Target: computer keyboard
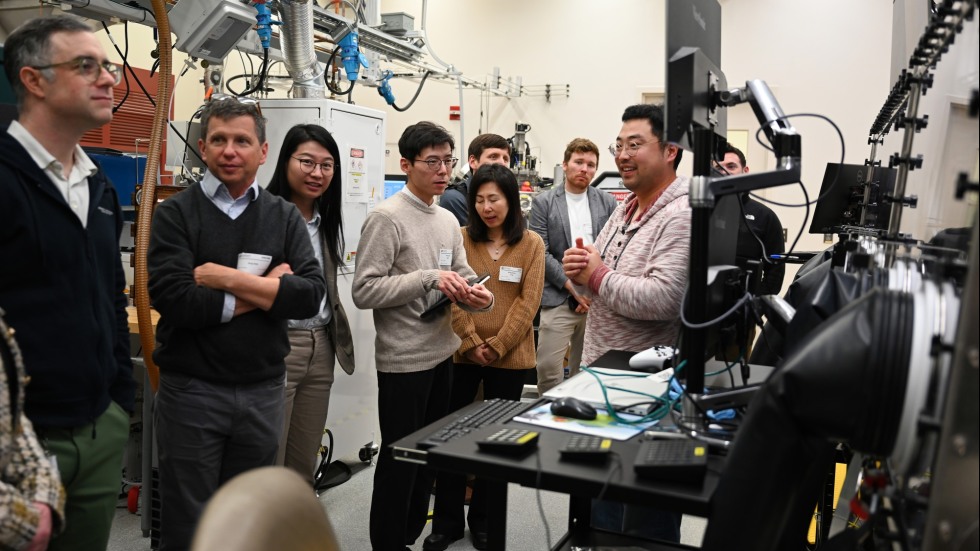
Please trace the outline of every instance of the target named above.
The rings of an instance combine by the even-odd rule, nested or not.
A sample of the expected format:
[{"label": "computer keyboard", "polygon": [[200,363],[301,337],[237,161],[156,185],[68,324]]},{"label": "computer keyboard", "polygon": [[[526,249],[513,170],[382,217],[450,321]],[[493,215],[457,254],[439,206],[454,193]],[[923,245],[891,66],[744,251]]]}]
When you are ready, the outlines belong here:
[{"label": "computer keyboard", "polygon": [[419,448],[428,448],[448,442],[487,425],[507,420],[531,407],[535,403],[500,399],[492,399],[481,402],[474,403],[459,410],[440,428],[418,442]]}]

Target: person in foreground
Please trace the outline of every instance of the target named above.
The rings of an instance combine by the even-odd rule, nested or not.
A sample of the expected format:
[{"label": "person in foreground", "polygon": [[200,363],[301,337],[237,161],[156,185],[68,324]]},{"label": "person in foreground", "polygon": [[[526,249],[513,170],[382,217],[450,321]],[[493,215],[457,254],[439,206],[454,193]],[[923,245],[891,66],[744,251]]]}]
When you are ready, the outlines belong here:
[{"label": "person in foreground", "polygon": [[[526,229],[523,215],[520,209],[519,187],[513,172],[504,165],[490,164],[478,168],[469,183],[469,225],[462,230],[467,260],[476,273],[492,275],[486,286],[495,295],[494,311],[471,313],[457,306],[452,307],[453,329],[463,342],[454,355],[453,379],[449,410],[454,412],[473,401],[482,382],[484,399],[520,400],[527,371],[535,367],[535,353],[533,319],[541,298],[544,279],[544,243],[538,235]],[[464,530],[463,510],[467,476],[446,472],[438,472],[432,533],[424,540],[423,550],[445,550],[451,542],[461,538]],[[487,509],[484,480],[476,478],[467,516],[474,548],[487,549]]]},{"label": "person in foreground", "polygon": [[25,384],[28,380],[25,374],[22,355],[14,337],[14,330],[3,321],[4,310],[0,307],[0,548],[34,551],[47,549],[51,536],[64,526],[64,512],[65,494],[55,467],[46,457],[29,420],[23,412]]},{"label": "person in foreground", "polygon": [[62,529],[50,542],[50,550],[105,551],[120,489],[121,467],[135,395],[125,291],[127,285],[118,246],[124,220],[117,192],[100,167],[78,146],[84,134],[112,121],[113,87],[121,81],[121,69],[107,59],[104,49],[87,23],[68,15],[32,18],[5,38],[4,69],[18,100],[19,118],[0,132],[0,302],[7,311],[7,321],[16,328],[30,384],[26,386],[24,410],[61,478],[67,494]]},{"label": "person in foreground", "polygon": [[154,414],[159,454],[161,508],[160,551],[188,548],[206,502],[222,484],[245,470],[274,464],[283,427],[285,357],[289,351],[286,320],[310,318],[317,313],[323,297],[323,273],[314,256],[305,222],[294,205],[261,189],[254,177],[266,157],[265,121],[257,104],[231,98],[210,100],[201,113],[200,154],[209,168],[201,181],[156,206],[148,255],[149,291],[154,306],[161,315],[156,334],[159,345],[152,355],[161,372]]},{"label": "person in foreground", "polygon": [[[588,365],[609,350],[641,351],[656,345],[674,346],[680,327],[679,315],[688,272],[691,209],[688,200],[689,179],[675,175],[683,150],[665,142],[663,110],[660,106],[643,104],[628,107],[622,116],[623,126],[611,149],[625,186],[632,192],[616,209],[592,245],[571,248],[563,256],[563,265],[567,276],[593,294],[586,328],[583,359]],[[595,504],[593,518],[594,526],[671,541],[679,541],[681,515],[642,507],[602,501]]]},{"label": "person in foreground", "polygon": [[[465,308],[480,312],[492,308],[493,296],[482,284],[471,285],[477,274],[469,267],[458,223],[451,213],[434,202],[447,188],[450,172],[458,160],[453,155],[454,140],[444,128],[427,121],[408,126],[399,139],[400,167],[407,176],[406,187],[371,210],[363,225],[355,263],[353,301],[359,309],[372,309],[376,332],[375,350],[378,375],[378,414],[383,448],[447,414],[452,378],[452,355],[460,346],[460,338],[452,331],[450,310],[446,308],[424,321],[419,316],[443,295]],[[389,450],[383,449],[376,466],[370,516],[370,539],[374,551],[404,550],[420,536],[426,522],[433,475],[428,469],[394,460]]]},{"label": "person in foreground", "polygon": [[572,280],[565,275],[562,265],[563,253],[580,239],[586,245],[591,244],[617,206],[616,200],[609,194],[590,185],[597,169],[599,148],[590,140],[575,138],[566,147],[562,166],[565,176],[565,182],[535,196],[530,215],[530,229],[540,235],[545,242],[546,283],[542,296],[538,337],[537,362],[537,383],[540,396],[563,381],[563,364],[567,353],[569,376],[576,374],[581,364],[586,322],[590,298],[578,293]]},{"label": "person in foreground", "polygon": [[315,317],[288,321],[290,350],[285,360],[287,370],[284,415],[284,428],[276,463],[296,470],[306,481],[311,482],[327,416],[331,389],[334,379],[335,358],[348,375],[355,371],[353,342],[347,316],[338,294],[337,271],[342,261],[344,246],[342,214],[342,190],[341,171],[336,167],[340,157],[338,146],[332,135],[320,125],[296,125],[288,131],[283,141],[277,165],[267,191],[295,204],[305,220],[313,250],[326,282],[326,294]]}]

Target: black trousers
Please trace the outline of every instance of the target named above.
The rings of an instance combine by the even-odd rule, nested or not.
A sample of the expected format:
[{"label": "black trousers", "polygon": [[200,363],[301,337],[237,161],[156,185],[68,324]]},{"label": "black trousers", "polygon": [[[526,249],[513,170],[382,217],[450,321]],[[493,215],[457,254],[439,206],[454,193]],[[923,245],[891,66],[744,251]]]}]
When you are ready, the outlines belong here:
[{"label": "black trousers", "polygon": [[154,414],[158,446],[161,506],[160,551],[182,551],[190,548],[196,526],[207,502],[221,485],[243,472],[260,467],[274,465],[283,426],[284,376],[253,384],[229,385],[210,382],[174,372],[162,372]]},{"label": "black trousers", "polygon": [[[455,411],[473,402],[481,381],[484,386],[484,399],[498,398],[513,400],[520,399],[527,370],[477,366],[473,364],[454,364],[453,381],[450,402],[450,410]],[[466,476],[454,473],[438,472],[437,476],[434,515],[432,532],[452,536],[461,535],[464,529],[463,510],[465,498]],[[476,477],[466,519],[472,532],[487,531],[487,511],[485,481]]]},{"label": "black trousers", "polygon": [[420,536],[425,526],[434,473],[430,470],[413,464],[394,460],[388,445],[447,415],[453,375],[452,358],[448,358],[429,370],[409,373],[378,373],[378,407],[382,449],[375,469],[374,486],[370,514],[370,538],[374,551],[404,550]]}]

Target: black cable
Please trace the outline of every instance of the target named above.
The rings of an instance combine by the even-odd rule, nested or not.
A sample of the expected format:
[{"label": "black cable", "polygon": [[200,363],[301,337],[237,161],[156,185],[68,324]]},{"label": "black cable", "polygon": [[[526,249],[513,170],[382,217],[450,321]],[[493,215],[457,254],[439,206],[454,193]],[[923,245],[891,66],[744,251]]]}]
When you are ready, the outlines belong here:
[{"label": "black cable", "polygon": [[263,61],[258,74],[258,80],[254,87],[246,89],[246,90],[240,93],[236,94],[239,98],[253,93],[262,91],[265,79],[265,75],[269,65],[269,48],[263,48]]},{"label": "black cable", "polygon": [[[829,123],[834,129],[837,132],[841,146],[841,157],[837,172],[833,181],[826,191],[819,195],[812,203],[808,201],[807,205],[819,202],[823,198],[831,193],[838,183],[840,172],[840,168],[844,163],[846,150],[844,137],[839,127],[828,117],[820,114],[810,113],[798,113],[781,117],[776,120],[782,120],[799,117],[809,117],[822,119]],[[802,204],[786,204],[760,197],[752,193],[751,197],[766,203],[784,207],[796,208],[805,206]],[[757,142],[766,150],[773,152],[773,149],[768,146],[761,140],[760,135],[764,128],[760,126],[755,135]]]},{"label": "black cable", "polygon": [[243,79],[253,78],[255,75],[251,73],[244,73],[239,75],[238,75],[225,79],[225,89],[233,95],[240,97],[242,94],[236,91],[231,88],[230,83],[236,80]]},{"label": "black cable", "polygon": [[805,201],[804,205],[805,209],[805,214],[803,222],[800,227],[800,229],[786,254],[791,256],[806,227],[810,214],[810,203],[808,193],[805,186],[802,182],[798,182],[803,192]]},{"label": "black cable", "polygon": [[[115,49],[123,59],[124,73],[125,75],[125,69],[128,69],[130,73],[145,96],[154,108],[156,107],[156,103],[152,96],[147,90],[138,77],[126,58],[115,43],[113,41],[113,45]],[[203,159],[200,155],[187,141],[177,128],[168,120],[168,125],[175,133],[180,140],[204,163]]]},{"label": "black cable", "polygon": [[[126,86],[125,94],[118,104],[112,110],[113,114],[119,111],[127,99],[130,93],[130,85],[128,77],[126,75],[125,70],[123,70],[123,76]],[[128,21],[124,21],[124,52],[119,52],[122,58],[124,63],[124,68],[127,61],[129,44],[128,35]],[[106,23],[102,21],[102,25],[111,42],[115,45],[108,27]],[[119,51],[117,46],[116,50]]]},{"label": "black cable", "polygon": [[[324,81],[330,91],[336,95],[340,96],[347,95],[350,93],[354,86],[355,82],[351,81],[348,89],[342,91],[331,84],[331,79],[326,79],[325,77]],[[337,53],[340,49],[340,44],[336,45],[331,54],[326,65],[328,68],[332,66]]]},{"label": "black cable", "polygon": [[409,103],[404,107],[400,107],[394,104],[391,105],[396,111],[401,112],[407,111],[414,104],[416,100],[419,96],[423,86],[426,80],[430,74],[430,71],[426,70],[423,76],[415,93]]},{"label": "black cable", "polygon": [[545,529],[546,545],[547,550],[551,548],[551,536],[550,527],[546,518],[541,497],[541,478],[543,469],[542,466],[540,454],[540,450],[535,450],[534,454],[536,459],[536,463],[537,469],[535,486],[536,498],[539,511]]}]

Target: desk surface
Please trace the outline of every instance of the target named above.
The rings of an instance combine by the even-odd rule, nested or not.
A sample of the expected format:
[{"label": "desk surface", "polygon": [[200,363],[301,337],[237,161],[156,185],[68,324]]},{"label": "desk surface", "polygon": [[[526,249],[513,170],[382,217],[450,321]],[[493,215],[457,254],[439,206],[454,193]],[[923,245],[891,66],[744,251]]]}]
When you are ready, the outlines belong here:
[{"label": "desk surface", "polygon": [[[139,331],[136,306],[129,306],[127,309],[129,328],[130,334],[138,334]],[[156,310],[152,309],[150,311],[152,325],[155,330],[161,315]]]},{"label": "desk surface", "polygon": [[[502,425],[492,425],[426,451],[426,464],[432,468],[463,473],[469,473],[489,479],[515,483],[582,497],[598,497],[609,480],[603,497],[611,500],[648,505],[700,516],[709,516],[711,497],[717,485],[724,458],[713,456],[709,458],[708,471],[701,486],[647,480],[636,477],[633,470],[633,463],[639,447],[638,437],[625,441],[614,441],[611,448],[616,455],[603,464],[598,465],[560,460],[559,449],[574,433],[511,421],[504,425],[538,431],[540,435],[537,450],[524,457],[516,458],[479,451],[477,441],[498,429]],[[450,416],[394,443],[395,447],[415,449],[417,442],[448,421]]]}]

